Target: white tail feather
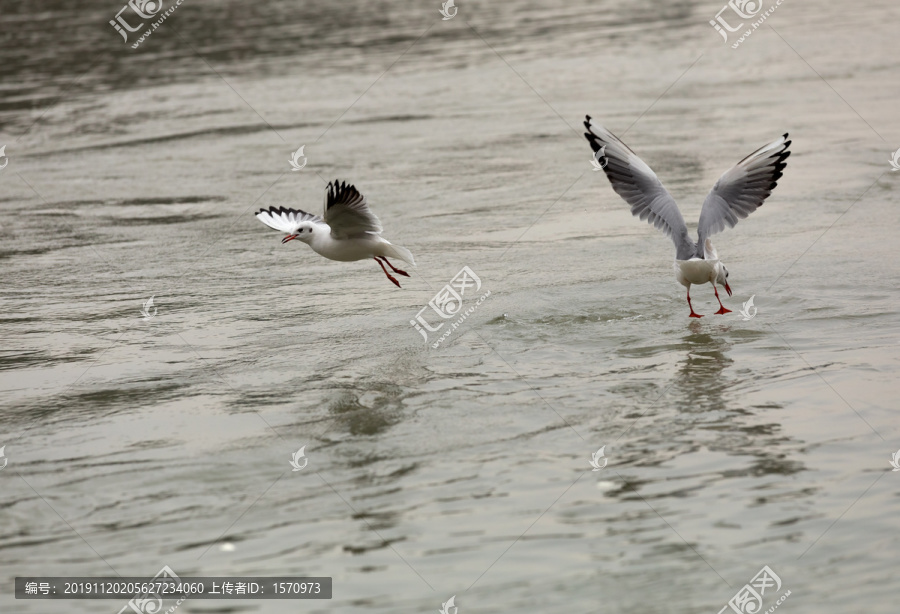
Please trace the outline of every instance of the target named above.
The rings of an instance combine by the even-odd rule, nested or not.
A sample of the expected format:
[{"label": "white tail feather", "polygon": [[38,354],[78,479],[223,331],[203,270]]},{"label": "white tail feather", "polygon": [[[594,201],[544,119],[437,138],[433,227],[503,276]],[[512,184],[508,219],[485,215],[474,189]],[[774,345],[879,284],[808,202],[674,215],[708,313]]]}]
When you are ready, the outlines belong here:
[{"label": "white tail feather", "polygon": [[413,256],[409,250],[401,246],[395,245],[385,241],[382,247],[382,255],[386,257],[398,258],[399,259],[416,267]]}]

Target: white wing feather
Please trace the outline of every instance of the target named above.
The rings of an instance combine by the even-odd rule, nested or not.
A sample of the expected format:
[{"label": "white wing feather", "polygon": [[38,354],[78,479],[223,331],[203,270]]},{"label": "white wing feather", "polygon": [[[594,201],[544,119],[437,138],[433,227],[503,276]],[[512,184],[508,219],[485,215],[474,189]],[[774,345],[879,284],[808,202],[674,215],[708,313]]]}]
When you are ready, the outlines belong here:
[{"label": "white wing feather", "polygon": [[318,216],[299,210],[281,207],[277,208],[271,207],[268,209],[262,209],[256,213],[256,217],[263,223],[276,230],[290,234],[294,234],[299,227],[305,222],[322,223],[322,218]]}]

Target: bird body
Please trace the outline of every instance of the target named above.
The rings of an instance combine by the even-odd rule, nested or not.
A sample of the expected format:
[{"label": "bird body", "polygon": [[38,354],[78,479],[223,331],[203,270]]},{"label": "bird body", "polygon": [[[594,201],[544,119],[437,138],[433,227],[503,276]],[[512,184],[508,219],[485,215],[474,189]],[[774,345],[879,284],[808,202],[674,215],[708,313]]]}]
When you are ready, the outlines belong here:
[{"label": "bird body", "polygon": [[709,238],[706,238],[701,257],[694,257],[687,260],[680,260],[676,258],[674,265],[677,281],[689,289],[692,284],[699,285],[707,283],[718,283],[727,289],[730,297],[731,292],[727,282],[727,271],[722,262],[718,259],[718,255]]},{"label": "bird body", "polygon": [[645,163],[622,141],[602,126],[593,123],[588,115],[584,123],[587,130],[585,136],[594,152],[602,151],[607,164],[602,167],[613,188],[631,207],[632,214],[654,225],[673,240],[676,250],[674,269],[677,281],[686,287],[691,317],[703,317],[693,311],[690,298],[690,286],[711,283],[720,306],[718,314],[730,313],[719,300],[716,284],[722,285],[730,297],[732,292],[728,282],[728,272],[710,241],[710,236],[731,227],[757,209],[771,193],[786,166],[785,160],[790,154],[788,148],[791,143],[787,134],[750,154],[721,176],[703,202],[697,230],[698,240],[692,241],[682,215],[675,201],[649,166]]},{"label": "bird body", "polygon": [[409,277],[408,273],[395,268],[386,257],[396,258],[415,266],[414,258],[406,248],[392,244],[380,235],[383,229],[377,217],[370,210],[363,195],[352,185],[335,181],[328,184],[326,189],[324,218],[301,210],[282,207],[262,209],[256,213],[256,217],[269,227],[287,233],[282,240],[283,244],[296,239],[306,244],[316,253],[330,260],[348,262],[373,258],[379,263],[390,281],[399,287],[399,282],[384,268],[384,262],[396,273]]},{"label": "bird body", "polygon": [[692,283],[698,285],[708,283],[714,283],[718,276],[721,264],[718,260],[708,260],[697,258],[693,258],[688,260],[675,260],[674,265],[677,281],[688,288]]},{"label": "bird body", "polygon": [[340,239],[333,238],[330,227],[324,223],[312,227],[310,231],[302,236],[297,235],[297,239],[307,244],[316,253],[330,260],[345,262],[357,261],[375,257],[391,257],[398,258],[410,264],[414,264],[412,255],[404,248],[399,248],[393,245],[385,239],[377,235]]}]

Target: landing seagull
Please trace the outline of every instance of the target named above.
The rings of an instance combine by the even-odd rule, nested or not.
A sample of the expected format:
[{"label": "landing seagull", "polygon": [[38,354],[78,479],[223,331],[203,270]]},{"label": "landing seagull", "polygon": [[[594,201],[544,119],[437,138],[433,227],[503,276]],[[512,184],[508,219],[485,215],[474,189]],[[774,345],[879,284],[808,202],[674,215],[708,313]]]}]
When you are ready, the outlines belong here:
[{"label": "landing seagull", "polygon": [[719,300],[716,284],[722,285],[731,297],[732,292],[728,282],[728,271],[719,259],[709,237],[735,225],[758,208],[771,193],[786,166],[785,159],[790,156],[788,134],[750,154],[721,176],[704,201],[699,219],[697,243],[691,240],[684,220],[673,198],[660,182],[655,173],[624,143],[601,125],[591,123],[591,117],[587,115],[584,124],[588,131],[585,135],[595,153],[605,147],[606,166],[603,168],[613,188],[631,207],[632,214],[646,220],[672,238],[676,246],[675,273],[678,282],[687,287],[687,300],[691,311],[690,317],[699,318],[703,316],[693,311],[690,296],[690,285],[711,283],[720,306],[717,314],[730,313]]},{"label": "landing seagull", "polygon": [[262,209],[255,216],[267,226],[288,234],[282,240],[283,244],[296,239],[308,244],[316,253],[331,260],[340,261],[356,261],[374,257],[390,281],[400,288],[400,283],[385,268],[385,263],[397,274],[409,277],[408,273],[396,268],[387,260],[387,256],[395,257],[415,266],[413,256],[407,249],[392,244],[380,236],[383,230],[381,223],[368,207],[365,197],[351,184],[335,181],[328,184],[325,196],[324,218],[300,210],[282,207]]}]

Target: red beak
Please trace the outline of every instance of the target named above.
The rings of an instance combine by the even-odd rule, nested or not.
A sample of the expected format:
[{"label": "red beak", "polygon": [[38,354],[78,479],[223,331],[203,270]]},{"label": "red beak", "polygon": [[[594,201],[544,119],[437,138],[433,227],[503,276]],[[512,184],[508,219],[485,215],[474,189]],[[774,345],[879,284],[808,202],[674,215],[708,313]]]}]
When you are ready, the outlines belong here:
[{"label": "red beak", "polygon": [[286,242],[293,240],[297,238],[296,234],[292,235],[289,235],[284,238],[283,237],[282,244],[288,243]]},{"label": "red beak", "polygon": [[733,296],[732,295],[732,291],[729,285],[726,280],[724,287],[725,285],[725,289],[729,297]]}]

